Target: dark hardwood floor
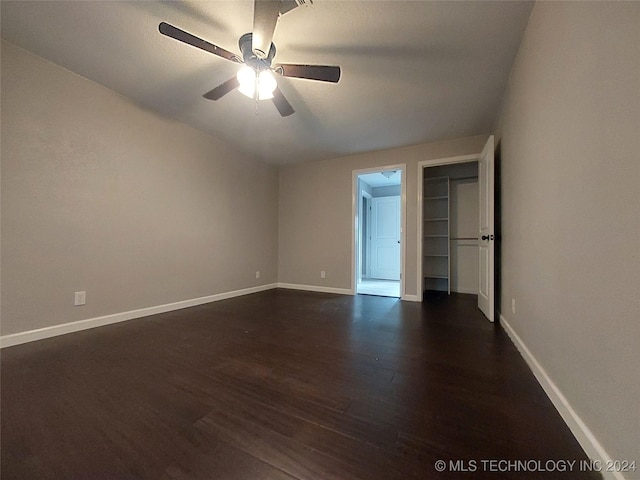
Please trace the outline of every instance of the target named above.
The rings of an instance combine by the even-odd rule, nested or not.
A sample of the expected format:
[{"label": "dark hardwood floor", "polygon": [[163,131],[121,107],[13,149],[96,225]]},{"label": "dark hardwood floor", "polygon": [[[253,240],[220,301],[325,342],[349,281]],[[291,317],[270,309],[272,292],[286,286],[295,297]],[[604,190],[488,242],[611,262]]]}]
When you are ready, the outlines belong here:
[{"label": "dark hardwood floor", "polygon": [[[461,295],[423,304],[366,296],[353,297],[284,290],[275,290],[3,349],[1,353],[1,479],[244,479],[467,479],[489,478],[576,479],[601,478],[581,471],[558,472],[486,471],[481,460],[578,460],[587,458],[504,332],[484,319],[476,307],[476,296]],[[447,462],[445,472],[438,472],[434,464],[439,458]],[[451,472],[456,464],[473,472]]]}]

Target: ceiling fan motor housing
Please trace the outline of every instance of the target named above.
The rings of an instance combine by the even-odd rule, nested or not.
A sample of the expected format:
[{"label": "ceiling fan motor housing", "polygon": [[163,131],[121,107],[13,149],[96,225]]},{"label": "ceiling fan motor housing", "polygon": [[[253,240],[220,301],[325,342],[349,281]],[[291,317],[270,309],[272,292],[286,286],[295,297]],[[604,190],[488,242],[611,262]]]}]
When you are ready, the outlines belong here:
[{"label": "ceiling fan motor housing", "polygon": [[276,48],[274,43],[271,44],[268,54],[265,58],[260,58],[252,51],[252,33],[246,33],[239,38],[239,47],[242,53],[244,63],[250,67],[257,71],[267,70],[271,68],[271,64],[276,52]]}]

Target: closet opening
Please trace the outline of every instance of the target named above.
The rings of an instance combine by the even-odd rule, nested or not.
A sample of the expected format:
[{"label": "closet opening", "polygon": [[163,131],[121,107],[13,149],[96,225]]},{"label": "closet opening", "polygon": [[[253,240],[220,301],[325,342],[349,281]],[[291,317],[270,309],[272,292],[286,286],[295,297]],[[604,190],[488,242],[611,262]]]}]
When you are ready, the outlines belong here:
[{"label": "closet opening", "polygon": [[463,163],[435,166],[426,166],[422,170],[422,285],[423,301],[446,298],[451,292],[478,295],[479,281],[479,256],[478,239],[480,206],[479,201],[479,162],[475,160]]},{"label": "closet opening", "polygon": [[495,315],[495,182],[494,136],[490,135],[480,153],[460,156],[420,161],[418,165],[417,227],[418,235],[417,262],[418,300],[437,298],[446,298],[453,292],[476,295],[478,307],[489,321],[493,322]]}]

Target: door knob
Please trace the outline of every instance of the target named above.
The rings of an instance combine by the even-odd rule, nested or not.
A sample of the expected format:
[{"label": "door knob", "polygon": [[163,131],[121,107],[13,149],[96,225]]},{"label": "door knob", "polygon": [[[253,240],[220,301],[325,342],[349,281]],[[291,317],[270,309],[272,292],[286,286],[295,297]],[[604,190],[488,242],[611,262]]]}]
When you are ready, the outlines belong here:
[{"label": "door knob", "polygon": [[491,235],[484,235],[480,238],[483,240],[494,240],[494,236],[493,234]]}]

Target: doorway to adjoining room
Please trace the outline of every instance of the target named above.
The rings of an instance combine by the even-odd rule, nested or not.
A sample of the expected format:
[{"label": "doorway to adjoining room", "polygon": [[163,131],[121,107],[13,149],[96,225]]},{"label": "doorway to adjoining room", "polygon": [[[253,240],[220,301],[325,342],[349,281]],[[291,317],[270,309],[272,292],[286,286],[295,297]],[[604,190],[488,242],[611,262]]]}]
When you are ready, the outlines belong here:
[{"label": "doorway to adjoining room", "polygon": [[395,297],[401,297],[401,197],[402,169],[390,169],[357,175],[357,226],[356,294],[362,294]]}]

